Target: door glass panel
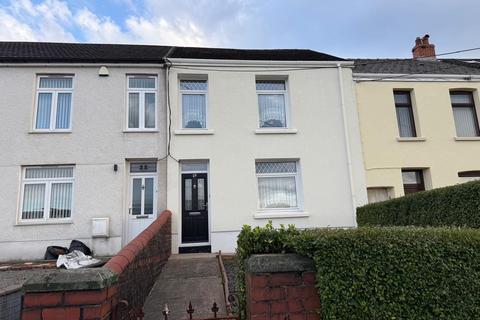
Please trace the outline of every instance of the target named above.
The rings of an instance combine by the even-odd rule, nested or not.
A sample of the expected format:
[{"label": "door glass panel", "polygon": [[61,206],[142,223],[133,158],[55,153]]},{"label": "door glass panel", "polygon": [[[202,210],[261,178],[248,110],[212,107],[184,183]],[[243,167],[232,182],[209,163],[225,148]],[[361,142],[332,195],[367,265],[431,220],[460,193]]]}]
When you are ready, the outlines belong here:
[{"label": "door glass panel", "polygon": [[153,214],[153,210],[154,192],[154,182],[153,184],[154,179],[152,178],[145,178],[144,207],[144,214]]},{"label": "door glass panel", "polygon": [[197,186],[198,208],[196,209],[200,210],[204,210],[205,208],[205,183],[204,179],[200,178],[197,181]]},{"label": "door glass panel", "polygon": [[192,179],[185,179],[185,187],[184,194],[185,192],[184,199],[184,209],[187,210],[192,210]]},{"label": "door glass panel", "polygon": [[141,213],[141,199],[142,183],[142,179],[140,178],[134,178],[132,184],[132,205],[131,214],[134,215],[140,215]]}]

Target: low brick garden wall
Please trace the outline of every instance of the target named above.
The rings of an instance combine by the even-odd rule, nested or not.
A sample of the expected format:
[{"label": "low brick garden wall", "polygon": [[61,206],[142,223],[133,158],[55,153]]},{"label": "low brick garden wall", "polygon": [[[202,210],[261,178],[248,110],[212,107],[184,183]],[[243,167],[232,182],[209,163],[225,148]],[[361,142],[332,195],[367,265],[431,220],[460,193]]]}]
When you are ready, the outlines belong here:
[{"label": "low brick garden wall", "polygon": [[307,320],[319,320],[318,311],[320,307],[320,302],[315,285],[315,268],[312,260],[303,256],[295,254],[263,254],[261,255],[253,255],[247,260],[246,267],[246,287],[247,309],[247,319],[268,320],[272,319]]},{"label": "low brick garden wall", "polygon": [[136,319],[142,312],[142,306],[163,266],[169,258],[171,251],[171,211],[164,211],[152,224],[126,246],[115,256],[110,259],[104,267],[100,268],[69,270],[63,270],[45,275],[34,276],[25,283],[23,288],[25,292],[22,309],[22,320],[53,320],[60,319],[83,320],[102,320],[106,319],[117,320],[124,320]]}]

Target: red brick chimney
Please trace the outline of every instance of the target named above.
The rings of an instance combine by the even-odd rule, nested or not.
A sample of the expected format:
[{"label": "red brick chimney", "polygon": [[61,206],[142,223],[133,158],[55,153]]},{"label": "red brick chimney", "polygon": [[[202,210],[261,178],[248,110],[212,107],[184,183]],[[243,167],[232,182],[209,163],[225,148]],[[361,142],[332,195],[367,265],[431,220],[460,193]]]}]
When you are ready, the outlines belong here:
[{"label": "red brick chimney", "polygon": [[415,59],[436,60],[435,45],[429,43],[429,35],[427,34],[421,38],[417,37],[415,41],[415,45],[412,50],[413,58]]}]

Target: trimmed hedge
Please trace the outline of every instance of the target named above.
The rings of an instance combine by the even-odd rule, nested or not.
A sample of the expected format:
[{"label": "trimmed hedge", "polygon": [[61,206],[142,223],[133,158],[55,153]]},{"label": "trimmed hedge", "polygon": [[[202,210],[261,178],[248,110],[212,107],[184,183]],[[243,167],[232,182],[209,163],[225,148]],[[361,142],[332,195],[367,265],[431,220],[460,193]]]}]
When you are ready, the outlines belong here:
[{"label": "trimmed hedge", "polygon": [[[471,229],[417,228],[410,227],[382,228],[363,228],[348,230],[324,230],[296,231],[291,227],[276,232],[270,225],[265,228],[256,228],[244,227],[239,237],[238,247],[239,259],[243,262],[250,253],[295,252],[308,256],[314,259],[317,270],[316,282],[321,302],[320,319],[480,319],[480,231]],[[263,237],[272,234],[272,242]],[[244,274],[240,274],[240,279],[244,278]]]},{"label": "trimmed hedge", "polygon": [[369,204],[357,209],[357,221],[359,226],[452,226],[476,228],[480,228],[480,181],[475,181],[453,186],[407,195],[403,197],[390,200],[378,203]]}]

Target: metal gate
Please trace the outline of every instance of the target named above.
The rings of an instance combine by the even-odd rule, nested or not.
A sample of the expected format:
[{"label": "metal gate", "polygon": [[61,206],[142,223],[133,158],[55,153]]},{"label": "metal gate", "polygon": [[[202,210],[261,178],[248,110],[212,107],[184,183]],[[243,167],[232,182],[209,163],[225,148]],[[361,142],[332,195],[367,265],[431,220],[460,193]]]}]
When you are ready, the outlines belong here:
[{"label": "metal gate", "polygon": [[[212,317],[202,318],[195,317],[195,310],[190,301],[188,307],[186,310],[186,314],[187,314],[185,319],[194,320],[240,320],[240,316],[235,316],[231,314],[227,316],[218,316],[219,309],[216,302],[214,302],[211,309],[212,315]],[[180,319],[175,319],[169,318],[170,312],[168,306],[169,305],[165,305],[163,312],[162,312],[164,316],[164,320],[178,320]]]}]

